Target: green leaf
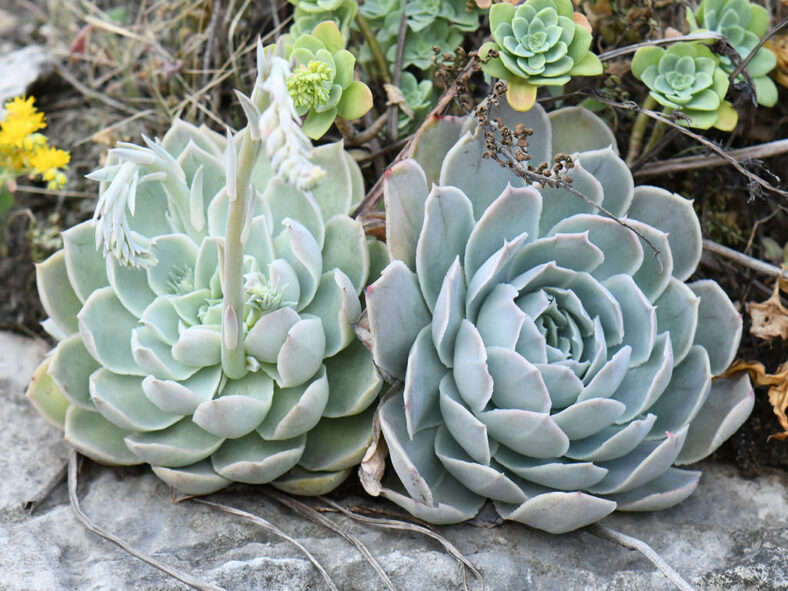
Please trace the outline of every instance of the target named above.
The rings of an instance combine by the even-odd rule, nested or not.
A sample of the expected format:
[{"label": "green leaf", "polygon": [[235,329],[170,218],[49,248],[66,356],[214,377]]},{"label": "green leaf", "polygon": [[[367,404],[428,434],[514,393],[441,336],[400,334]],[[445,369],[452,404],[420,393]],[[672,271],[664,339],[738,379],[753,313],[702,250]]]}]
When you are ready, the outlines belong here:
[{"label": "green leaf", "polygon": [[715,128],[725,131],[731,131],[736,127],[738,120],[738,114],[729,101],[723,101],[717,111],[717,121],[713,124]]},{"label": "green leaf", "polygon": [[354,80],[344,91],[337,107],[337,113],[344,119],[350,120],[359,118],[366,114],[371,108],[373,103],[372,93],[367,85],[360,81]]},{"label": "green leaf", "polygon": [[768,49],[764,48],[760,48],[747,66],[747,70],[753,78],[763,77],[776,67],[777,63],[776,55]]},{"label": "green leaf", "polygon": [[339,85],[342,89],[346,89],[350,85],[353,80],[353,76],[356,59],[349,51],[343,49],[337,52],[332,56],[336,67],[336,72],[334,80],[334,83]]},{"label": "green leaf", "polygon": [[762,6],[753,3],[749,3],[750,15],[750,22],[747,29],[759,37],[763,37],[768,29],[770,21],[770,16],[767,10]]},{"label": "green leaf", "polygon": [[513,74],[506,68],[500,58],[488,58],[485,64],[484,60],[491,50],[499,51],[498,45],[494,42],[491,41],[484,44],[479,51],[479,58],[482,60],[481,67],[484,73],[490,76],[504,80],[510,80]]},{"label": "green leaf", "polygon": [[595,54],[589,52],[578,62],[577,62],[569,72],[569,76],[596,76],[601,75],[603,71],[603,67],[599,59]]},{"label": "green leaf", "polygon": [[303,131],[311,139],[316,140],[323,136],[331,126],[336,116],[336,109],[331,109],[322,113],[318,113],[314,111],[310,112],[303,124]]},{"label": "green leaf", "polygon": [[64,429],[66,412],[69,402],[62,394],[53,380],[48,374],[50,359],[45,359],[39,366],[33,376],[26,394],[38,411],[43,415],[46,420],[60,429]]},{"label": "green leaf", "polygon": [[657,65],[659,61],[665,53],[665,50],[659,47],[653,46],[638,49],[633,58],[631,65],[631,72],[636,78],[640,79],[645,69],[652,65]]},{"label": "green leaf", "polygon": [[490,23],[490,30],[495,31],[499,24],[506,23],[510,23],[514,17],[515,11],[516,10],[514,6],[505,2],[504,3],[494,4],[490,9],[489,17]]},{"label": "green leaf", "polygon": [[778,102],[778,90],[774,82],[769,77],[763,76],[764,77],[754,78],[753,82],[755,87],[757,102],[761,105],[768,107],[772,107]]},{"label": "green leaf", "polygon": [[334,21],[328,20],[317,25],[312,31],[312,35],[321,41],[332,54],[344,49],[345,47],[345,41],[337,25]]},{"label": "green leaf", "polygon": [[9,191],[4,182],[0,178],[0,217],[2,217],[6,212],[10,210],[14,203],[14,198],[13,194]]},{"label": "green leaf", "polygon": [[509,80],[506,97],[509,104],[515,111],[524,112],[530,110],[535,104],[538,87],[521,78],[516,77]]}]

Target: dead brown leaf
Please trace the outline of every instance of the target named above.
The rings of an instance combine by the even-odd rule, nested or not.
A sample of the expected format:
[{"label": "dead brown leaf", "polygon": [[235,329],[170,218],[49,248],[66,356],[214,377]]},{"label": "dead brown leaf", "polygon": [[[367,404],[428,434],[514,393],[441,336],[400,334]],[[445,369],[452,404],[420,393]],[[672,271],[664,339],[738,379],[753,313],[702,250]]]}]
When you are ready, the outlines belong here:
[{"label": "dead brown leaf", "polygon": [[748,311],[751,317],[751,324],[750,333],[768,342],[780,336],[783,340],[788,340],[788,308],[783,306],[780,297],[780,290],[788,291],[787,281],[776,281],[772,296],[763,303],[748,302]]},{"label": "dead brown leaf", "polygon": [[728,377],[742,371],[747,371],[755,386],[769,386],[769,401],[784,432],[769,435],[769,439],[774,438],[780,440],[788,439],[788,417],[786,413],[788,409],[788,361],[779,366],[775,374],[767,374],[764,366],[761,362],[747,361],[740,361],[731,366],[721,377]]}]

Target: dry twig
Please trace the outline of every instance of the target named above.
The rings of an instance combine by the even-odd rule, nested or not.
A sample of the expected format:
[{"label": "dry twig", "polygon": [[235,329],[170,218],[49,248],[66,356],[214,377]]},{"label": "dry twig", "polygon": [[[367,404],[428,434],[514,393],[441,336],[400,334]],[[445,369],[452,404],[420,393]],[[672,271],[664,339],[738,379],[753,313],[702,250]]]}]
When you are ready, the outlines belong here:
[{"label": "dry twig", "polygon": [[788,271],[749,256],[727,247],[708,239],[703,239],[703,249],[716,255],[721,256],[759,273],[776,277],[780,277],[785,280],[788,280]]},{"label": "dry twig", "polygon": [[[716,167],[730,164],[730,161],[719,156],[703,154],[648,163],[634,173],[635,177],[659,176],[687,170]],[[728,151],[727,154],[737,162],[753,159],[761,159],[788,153],[788,138],[775,141]]]},{"label": "dry twig", "polygon": [[305,517],[316,523],[334,531],[354,545],[364,557],[368,561],[390,591],[397,591],[397,589],[385,571],[366,546],[362,541],[348,532],[343,528],[323,516],[317,511],[311,507],[287,495],[269,490],[263,490],[263,493],[289,508],[300,515]]},{"label": "dry twig", "polygon": [[694,591],[693,587],[655,551],[645,542],[637,538],[622,533],[605,526],[598,523],[587,528],[588,532],[601,538],[609,540],[627,548],[638,551],[651,562],[681,591]]},{"label": "dry twig", "polygon": [[113,543],[132,556],[160,570],[191,587],[200,591],[227,591],[222,588],[199,579],[163,563],[133,548],[120,538],[104,530],[95,524],[80,508],[77,492],[78,480],[78,455],[77,451],[72,451],[68,464],[68,488],[70,504],[77,519],[89,530],[99,536]]},{"label": "dry twig", "polygon": [[784,197],[788,197],[788,192],[773,185],[761,177],[749,171],[723,149],[711,141],[681,125],[661,113],[647,109],[643,109],[635,103],[623,103],[611,100],[597,93],[593,96],[598,101],[619,109],[642,112],[654,119],[676,129],[683,134],[688,136],[709,149],[726,161],[742,174],[747,177],[751,184],[751,194],[756,190],[756,185],[778,194]]},{"label": "dry twig", "polygon": [[411,522],[394,519],[369,517],[356,513],[329,499],[321,496],[319,500],[352,519],[382,528],[413,532],[427,536],[441,544],[448,553],[459,562],[463,570],[463,578],[465,578],[464,569],[468,569],[477,579],[481,586],[481,591],[485,589],[484,580],[481,574],[467,558],[450,541],[431,529]]},{"label": "dry twig", "polygon": [[268,530],[281,537],[295,546],[308,558],[321,574],[329,586],[332,591],[340,591],[326,570],[322,565],[307,548],[266,519],[246,511],[231,506],[218,503],[199,498],[190,498],[191,501],[209,506],[221,511],[241,517],[250,521]]}]

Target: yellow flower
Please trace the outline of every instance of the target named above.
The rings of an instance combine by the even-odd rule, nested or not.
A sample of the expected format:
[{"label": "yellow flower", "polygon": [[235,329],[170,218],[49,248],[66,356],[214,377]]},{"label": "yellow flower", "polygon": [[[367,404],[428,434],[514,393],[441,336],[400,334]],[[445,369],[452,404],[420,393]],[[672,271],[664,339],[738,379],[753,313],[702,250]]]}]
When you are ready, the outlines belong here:
[{"label": "yellow flower", "polygon": [[19,117],[30,118],[34,115],[40,115],[37,111],[34,105],[35,99],[34,97],[29,97],[25,99],[22,97],[16,97],[5,104],[4,108],[8,113]]},{"label": "yellow flower", "polygon": [[33,154],[29,157],[29,161],[33,174],[38,174],[42,176],[43,180],[47,181],[50,189],[58,188],[65,184],[66,178],[61,169],[65,169],[70,160],[70,156],[69,152],[46,145],[38,147]]},{"label": "yellow flower", "polygon": [[18,97],[7,102],[4,106],[6,114],[5,119],[0,122],[0,146],[10,146],[24,148],[28,137],[46,126],[44,114],[37,111],[33,103],[35,99],[31,97],[27,99]]}]

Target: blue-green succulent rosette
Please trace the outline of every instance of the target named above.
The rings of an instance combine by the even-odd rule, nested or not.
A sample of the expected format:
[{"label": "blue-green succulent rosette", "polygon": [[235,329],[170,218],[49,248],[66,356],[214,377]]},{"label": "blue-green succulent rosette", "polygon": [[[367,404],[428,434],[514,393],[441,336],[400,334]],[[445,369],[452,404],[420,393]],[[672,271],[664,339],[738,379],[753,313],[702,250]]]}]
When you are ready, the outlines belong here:
[{"label": "blue-green succulent rosette", "polygon": [[[742,318],[718,283],[706,279],[687,283],[701,257],[701,229],[690,200],[655,186],[635,186],[630,169],[618,155],[613,134],[603,121],[579,106],[546,113],[539,105],[522,114],[503,103],[491,107],[489,116],[512,129],[519,124],[534,130],[528,148],[534,162],[552,162],[555,154],[571,153],[574,164],[567,175],[591,204],[561,187],[529,186],[518,174],[483,156],[489,148],[485,131],[471,121],[448,117],[430,120],[416,136],[410,158],[393,166],[384,188],[390,263],[365,291],[375,364],[403,386],[380,406],[380,425],[393,468],[381,481],[363,479],[369,492],[387,497],[419,518],[434,523],[453,523],[473,518],[488,498],[501,516],[553,533],[567,532],[602,519],[613,511],[653,511],[673,506],[694,492],[701,472],[678,467],[706,457],[740,426],[752,409],[754,398],[749,377],[712,378],[726,370],[736,353],[742,329]],[[595,203],[624,221],[628,228],[601,214]]]},{"label": "blue-green succulent rosette", "polygon": [[[597,56],[590,51],[592,35],[585,18],[574,12],[571,0],[529,0],[516,7],[508,3],[495,4],[490,9],[489,20],[493,40],[484,44],[479,51],[483,71],[489,75],[507,81],[508,85],[507,99],[512,108],[522,112],[530,109],[536,101],[537,86],[563,86],[574,76],[593,76],[602,74],[602,65]],[[498,57],[488,57],[491,50],[497,51]]]},{"label": "blue-green succulent rosette", "polygon": [[[768,31],[770,20],[769,14],[765,7],[743,0],[703,0],[694,13],[688,8],[687,17],[692,32],[703,31],[717,32],[724,35],[742,59],[748,56]],[[777,86],[767,75],[777,66],[776,54],[761,46],[747,65],[746,70],[752,78],[757,102],[763,106],[772,107],[777,103],[778,97]],[[719,66],[728,75],[732,74],[735,67],[729,56],[722,53],[719,57]]]},{"label": "blue-green succulent rosette", "polygon": [[352,326],[361,313],[360,293],[382,245],[368,242],[361,224],[346,215],[364,196],[360,170],[338,142],[315,148],[312,159],[326,174],[312,190],[300,190],[275,176],[270,160],[261,152],[251,174],[255,194],[242,241],[243,299],[241,344],[245,362],[240,376],[228,377],[222,367],[223,284],[222,266],[229,202],[224,163],[235,146],[217,133],[176,120],[160,142],[148,141],[148,148],[127,144],[111,151],[105,167],[90,177],[101,181],[100,198],[120,200],[121,215],[129,201],[127,264],[96,249],[97,221],[87,221],[63,232],[64,248],[37,266],[38,291],[48,318],[43,325],[59,342],[37,370],[27,394],[46,419],[65,431],[65,440],[86,457],[107,465],[149,464],[163,481],[186,494],[208,494],[235,482],[271,484],[294,494],[321,494],[335,488],[360,461],[371,438],[373,403],[382,384],[368,352],[355,338]]},{"label": "blue-green succulent rosette", "polygon": [[649,95],[669,113],[680,109],[690,120],[679,119],[678,123],[691,127],[706,129],[713,127],[726,131],[733,130],[739,118],[732,105],[725,98],[729,85],[728,76],[718,65],[718,59],[707,46],[699,42],[678,42],[665,49],[654,46],[641,48],[635,53],[631,66],[631,72],[649,88]]}]

